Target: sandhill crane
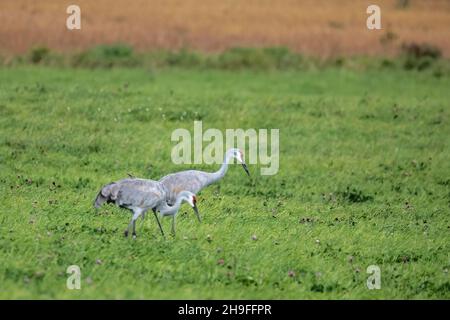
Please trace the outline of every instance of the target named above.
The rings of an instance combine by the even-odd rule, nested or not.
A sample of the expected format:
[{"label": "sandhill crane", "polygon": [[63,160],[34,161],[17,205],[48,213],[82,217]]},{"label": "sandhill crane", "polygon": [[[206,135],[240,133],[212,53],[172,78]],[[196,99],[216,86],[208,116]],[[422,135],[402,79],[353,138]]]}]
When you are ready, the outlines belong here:
[{"label": "sandhill crane", "polygon": [[160,179],[159,181],[165,188],[168,192],[166,194],[166,201],[170,204],[174,203],[178,194],[184,190],[197,194],[204,188],[213,183],[218,181],[224,177],[228,169],[228,165],[234,157],[241,163],[246,173],[250,176],[248,169],[244,161],[242,152],[239,149],[233,148],[227,151],[222,165],[218,171],[212,173],[195,170],[191,170],[183,171],[167,175]]},{"label": "sandhill crane", "polygon": [[162,184],[154,180],[134,178],[127,178],[105,185],[98,194],[94,202],[94,206],[98,208],[104,203],[115,203],[117,206],[129,209],[133,212],[132,218],[124,233],[127,237],[129,230],[132,226],[132,235],[136,238],[135,223],[140,215],[144,215],[147,210],[152,209],[163,237],[164,233],[156,213],[159,210],[165,212],[169,210],[173,211],[178,210],[182,200],[188,201],[194,209],[197,215],[198,213],[195,202],[190,199],[185,199],[184,195],[176,198],[181,200],[175,202],[178,206],[168,207],[165,200],[167,191]]},{"label": "sandhill crane", "polygon": [[172,234],[175,235],[175,217],[179,210],[182,201],[186,201],[191,205],[194,210],[199,221],[201,221],[198,210],[196,204],[197,200],[195,194],[189,191],[181,191],[178,195],[174,205],[172,206],[167,205],[166,201],[163,201],[157,210],[163,217],[168,216],[172,216]]}]

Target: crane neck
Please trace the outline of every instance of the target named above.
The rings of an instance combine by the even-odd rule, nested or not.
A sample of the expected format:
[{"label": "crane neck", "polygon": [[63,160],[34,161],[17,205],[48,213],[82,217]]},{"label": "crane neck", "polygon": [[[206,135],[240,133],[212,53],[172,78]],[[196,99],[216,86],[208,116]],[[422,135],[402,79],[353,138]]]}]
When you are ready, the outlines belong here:
[{"label": "crane neck", "polygon": [[178,196],[175,203],[171,206],[168,205],[166,201],[163,201],[162,205],[160,206],[159,211],[162,215],[174,215],[179,209],[181,205],[182,199],[183,201],[183,196]]},{"label": "crane neck", "polygon": [[232,155],[227,153],[225,156],[224,161],[219,170],[214,173],[213,174],[213,178],[214,182],[223,178],[227,172],[228,168],[228,166],[232,158]]}]

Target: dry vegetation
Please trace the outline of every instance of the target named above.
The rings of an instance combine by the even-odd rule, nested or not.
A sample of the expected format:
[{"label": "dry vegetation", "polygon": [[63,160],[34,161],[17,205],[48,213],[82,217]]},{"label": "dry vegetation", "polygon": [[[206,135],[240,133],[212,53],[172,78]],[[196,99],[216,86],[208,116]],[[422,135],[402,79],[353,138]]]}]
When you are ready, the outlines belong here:
[{"label": "dry vegetation", "polygon": [[[394,0],[360,1],[342,0],[337,1],[289,0],[211,0],[207,1],[191,0],[135,0],[131,1],[87,0],[42,0],[33,2],[28,0],[1,0],[0,5],[0,50],[4,53],[22,53],[37,45],[43,45],[53,49],[64,51],[87,48],[98,44],[124,42],[132,45],[139,50],[148,50],[157,48],[174,49],[184,47],[205,51],[217,51],[236,46],[286,46],[298,52],[323,56],[357,54],[394,54],[404,42],[429,43],[440,48],[446,57],[450,57],[450,0]],[[376,3],[382,8],[382,19],[383,29],[379,31],[368,31],[365,24],[367,4]],[[68,31],[65,27],[67,5],[77,3],[82,9],[82,31]]]}]

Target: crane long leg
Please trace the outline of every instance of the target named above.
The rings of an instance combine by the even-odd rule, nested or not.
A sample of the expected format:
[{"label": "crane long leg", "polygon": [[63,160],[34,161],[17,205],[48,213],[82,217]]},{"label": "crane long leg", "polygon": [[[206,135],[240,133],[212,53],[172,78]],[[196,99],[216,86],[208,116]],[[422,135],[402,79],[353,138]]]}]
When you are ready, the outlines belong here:
[{"label": "crane long leg", "polygon": [[127,238],[129,230],[132,226],[133,229],[132,232],[133,237],[136,237],[135,227],[135,223],[139,216],[141,215],[142,211],[138,210],[140,211],[136,210],[138,211],[133,211],[133,216],[127,228],[124,233]]},{"label": "crane long leg", "polygon": [[172,234],[175,235],[175,216],[177,215],[173,215],[172,218]]},{"label": "crane long leg", "polygon": [[161,225],[159,220],[157,216],[156,210],[154,207],[152,210],[154,214],[155,218],[157,222],[163,237],[165,236]]},{"label": "crane long leg", "polygon": [[136,222],[137,218],[139,217],[136,217],[136,219],[133,219],[132,230],[132,234],[133,238],[136,238]]}]

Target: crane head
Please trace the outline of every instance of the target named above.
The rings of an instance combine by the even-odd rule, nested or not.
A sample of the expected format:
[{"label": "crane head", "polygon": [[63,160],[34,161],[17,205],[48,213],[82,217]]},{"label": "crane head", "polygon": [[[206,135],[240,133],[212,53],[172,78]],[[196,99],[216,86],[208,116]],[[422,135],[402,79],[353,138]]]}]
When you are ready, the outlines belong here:
[{"label": "crane head", "polygon": [[189,202],[193,209],[199,221],[200,223],[201,221],[201,220],[196,203],[197,203],[197,199],[195,195],[196,194],[191,194],[190,196],[190,200]]},{"label": "crane head", "polygon": [[250,174],[246,164],[244,160],[244,156],[242,151],[240,149],[234,148],[228,151],[231,156],[233,157],[240,163],[247,174],[249,177],[250,175]]},{"label": "crane head", "polygon": [[243,152],[239,149],[236,149],[236,158],[241,164],[243,168],[247,174],[249,177],[250,175],[250,174],[246,164],[244,160]]}]

